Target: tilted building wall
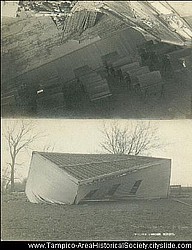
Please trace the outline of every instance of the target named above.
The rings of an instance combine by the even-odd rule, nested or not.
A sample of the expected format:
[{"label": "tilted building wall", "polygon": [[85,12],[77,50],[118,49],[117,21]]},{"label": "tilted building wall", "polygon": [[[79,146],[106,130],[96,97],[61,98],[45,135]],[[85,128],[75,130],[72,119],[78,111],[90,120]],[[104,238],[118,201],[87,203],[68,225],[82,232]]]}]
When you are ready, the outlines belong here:
[{"label": "tilted building wall", "polygon": [[36,153],[33,153],[31,164],[25,190],[27,197],[31,202],[35,203],[46,202],[66,204],[71,204],[74,202],[77,192],[78,188],[78,184],[76,179],[69,175],[53,163],[40,155]]},{"label": "tilted building wall", "polygon": [[[146,167],[142,169],[134,170],[131,172],[123,173],[108,177],[99,179],[92,182],[88,182],[79,186],[76,202],[80,201],[88,196],[87,198],[92,199],[100,199],[105,197],[110,196],[110,192],[114,192],[113,188],[116,189],[112,196],[117,197],[135,196],[142,198],[167,198],[169,191],[170,180],[171,168],[171,160],[166,160],[163,162],[157,163],[150,166],[146,166]],[[137,190],[135,194],[131,193],[133,186],[139,181],[141,181]]]}]

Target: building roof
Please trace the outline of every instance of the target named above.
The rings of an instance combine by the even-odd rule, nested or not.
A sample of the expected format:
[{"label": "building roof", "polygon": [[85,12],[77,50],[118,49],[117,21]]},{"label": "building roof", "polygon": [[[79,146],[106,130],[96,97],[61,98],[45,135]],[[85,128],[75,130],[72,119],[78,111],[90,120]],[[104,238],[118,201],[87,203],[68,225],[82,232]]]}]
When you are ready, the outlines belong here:
[{"label": "building roof", "polygon": [[79,180],[85,180],[98,177],[105,175],[114,174],[122,171],[126,171],[134,168],[138,169],[148,164],[157,163],[157,162],[166,160],[168,159],[149,157],[138,156],[124,155],[102,154],[78,154],[60,153],[38,152],[36,152],[45,158],[49,160],[55,164],[60,168],[65,170],[69,174]]}]

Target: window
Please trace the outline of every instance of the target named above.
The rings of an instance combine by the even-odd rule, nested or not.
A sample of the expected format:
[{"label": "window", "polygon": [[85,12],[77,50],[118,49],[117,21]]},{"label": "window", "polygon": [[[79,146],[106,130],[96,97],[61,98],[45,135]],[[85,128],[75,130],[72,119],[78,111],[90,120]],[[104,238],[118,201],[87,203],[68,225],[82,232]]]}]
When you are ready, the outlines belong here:
[{"label": "window", "polygon": [[96,190],[92,190],[88,193],[86,195],[84,198],[85,199],[89,199],[96,193],[98,189],[94,189]]},{"label": "window", "polygon": [[138,190],[139,187],[142,181],[143,180],[137,180],[134,184],[132,188],[131,189],[130,194],[135,195]]},{"label": "window", "polygon": [[110,190],[109,188],[109,192],[108,190],[107,194],[109,196],[115,195],[114,194],[120,185],[121,184],[116,184],[112,186]]}]

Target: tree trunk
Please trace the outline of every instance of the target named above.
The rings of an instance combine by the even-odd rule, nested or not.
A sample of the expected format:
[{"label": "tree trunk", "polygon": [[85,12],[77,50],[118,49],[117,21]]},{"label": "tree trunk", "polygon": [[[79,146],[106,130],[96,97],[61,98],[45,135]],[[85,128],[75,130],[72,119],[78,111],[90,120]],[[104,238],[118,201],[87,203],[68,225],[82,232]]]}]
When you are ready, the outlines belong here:
[{"label": "tree trunk", "polygon": [[15,164],[15,160],[13,158],[11,166],[11,190],[9,191],[14,192],[15,190],[15,186],[14,183],[15,185],[14,180],[15,180],[14,173]]},{"label": "tree trunk", "polygon": [[5,192],[8,192],[9,184],[10,184],[10,180],[8,181],[7,182],[5,186]]}]

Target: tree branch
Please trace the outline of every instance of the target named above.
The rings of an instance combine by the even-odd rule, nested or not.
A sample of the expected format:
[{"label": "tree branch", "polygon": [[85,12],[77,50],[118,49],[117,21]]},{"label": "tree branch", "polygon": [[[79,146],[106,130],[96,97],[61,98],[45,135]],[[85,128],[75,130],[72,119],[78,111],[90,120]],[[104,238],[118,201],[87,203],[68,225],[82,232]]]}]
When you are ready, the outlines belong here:
[{"label": "tree branch", "polygon": [[147,122],[138,122],[131,128],[127,126],[122,127],[121,125],[116,122],[115,123],[111,123],[109,127],[108,126],[107,128],[105,123],[101,131],[103,135],[103,141],[100,145],[104,151],[107,151],[108,153],[119,154],[129,154],[138,155],[150,150],[151,149],[159,148],[160,146],[158,142],[157,132],[156,128],[151,126],[150,122],[146,123]]}]

